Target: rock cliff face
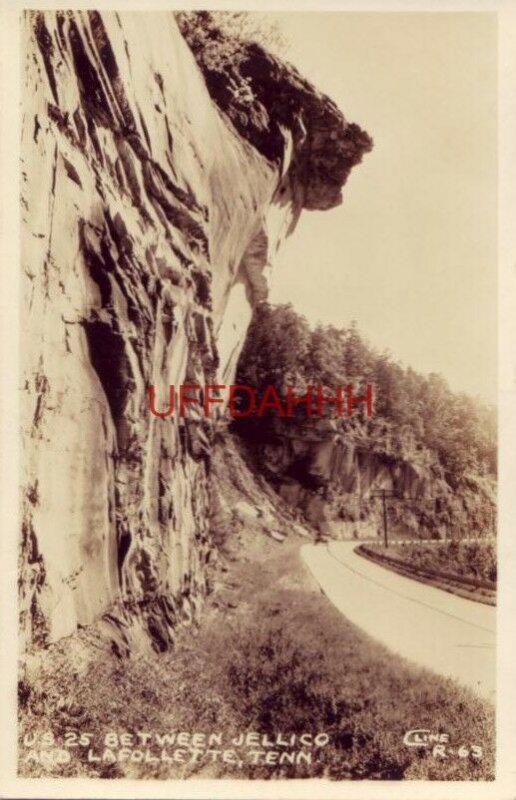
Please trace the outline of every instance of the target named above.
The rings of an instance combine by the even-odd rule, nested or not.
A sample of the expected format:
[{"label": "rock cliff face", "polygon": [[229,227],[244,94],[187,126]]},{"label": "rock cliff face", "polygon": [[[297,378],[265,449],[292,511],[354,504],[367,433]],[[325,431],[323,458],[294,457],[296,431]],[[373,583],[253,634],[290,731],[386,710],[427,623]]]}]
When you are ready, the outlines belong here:
[{"label": "rock cliff face", "polygon": [[312,421],[309,435],[298,435],[280,419],[272,419],[269,430],[262,430],[259,440],[256,436],[248,442],[259,468],[275,486],[279,494],[317,529],[335,538],[369,538],[383,535],[382,503],[374,497],[380,489],[387,489],[396,496],[387,505],[389,527],[394,537],[438,538],[492,535],[495,529],[496,493],[493,479],[477,474],[470,474],[463,480],[459,491],[453,490],[445,479],[443,470],[434,454],[418,444],[411,432],[406,431],[404,436],[382,436],[382,444],[358,430],[338,431],[328,420]]},{"label": "rock cliff face", "polygon": [[[190,50],[170,13],[125,14],[85,12],[27,12],[23,68],[22,219],[23,331],[22,380],[23,492],[19,582],[21,622],[26,647],[43,646],[97,620],[120,652],[149,641],[160,650],[170,646],[177,624],[195,617],[205,591],[206,566],[214,556],[209,527],[210,502],[208,480],[212,431],[206,420],[157,419],[148,413],[147,388],[154,384],[159,404],[167,401],[169,384],[231,382],[253,306],[267,297],[267,276],[279,244],[293,229],[303,208],[328,208],[340,202],[342,183],[372,142],[357,126],[348,124],[333,104],[290,69],[255,46],[245,46],[233,67],[223,63],[217,73]],[[243,114],[241,92],[228,92],[239,81],[250,87],[249,114]]]}]

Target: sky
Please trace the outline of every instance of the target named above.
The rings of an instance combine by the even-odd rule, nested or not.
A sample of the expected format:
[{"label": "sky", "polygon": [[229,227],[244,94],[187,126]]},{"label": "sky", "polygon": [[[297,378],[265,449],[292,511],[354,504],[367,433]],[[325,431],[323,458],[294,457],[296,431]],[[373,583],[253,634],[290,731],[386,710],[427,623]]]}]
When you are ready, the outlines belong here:
[{"label": "sky", "polygon": [[343,327],[355,319],[363,336],[376,348],[388,350],[396,360],[423,373],[440,372],[454,389],[476,395],[489,402],[496,401],[497,142],[497,64],[495,16],[484,13],[323,13],[273,14],[290,46],[286,57],[312,82],[335,101],[347,119],[366,129],[374,140],[374,148],[352,172],[344,189],[343,205],[329,211],[303,213],[295,233],[284,244],[275,264],[270,302],[289,302],[314,325],[319,321]]}]

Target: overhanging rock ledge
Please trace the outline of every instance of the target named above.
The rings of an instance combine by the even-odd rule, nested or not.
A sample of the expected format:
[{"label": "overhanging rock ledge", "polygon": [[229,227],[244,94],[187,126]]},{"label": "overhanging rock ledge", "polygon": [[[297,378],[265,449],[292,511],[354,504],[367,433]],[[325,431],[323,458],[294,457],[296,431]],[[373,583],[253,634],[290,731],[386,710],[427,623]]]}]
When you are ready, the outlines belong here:
[{"label": "overhanging rock ledge", "polygon": [[172,13],[100,13],[96,11],[27,12],[24,21],[22,157],[22,279],[23,303],[22,386],[23,488],[19,583],[21,623],[27,649],[43,647],[96,621],[119,653],[150,644],[160,650],[171,646],[177,626],[196,617],[205,594],[207,568],[215,556],[209,530],[210,499],[209,474],[212,431],[205,421],[158,420],[148,414],[147,387],[152,384],[163,399],[169,384],[231,382],[253,307],[267,297],[267,280],[278,245],[294,228],[302,209],[329,208],[341,202],[341,189],[351,169],[371,146],[371,139],[295,71],[255,45],[242,46],[238,59],[205,64],[192,36],[181,34]]}]

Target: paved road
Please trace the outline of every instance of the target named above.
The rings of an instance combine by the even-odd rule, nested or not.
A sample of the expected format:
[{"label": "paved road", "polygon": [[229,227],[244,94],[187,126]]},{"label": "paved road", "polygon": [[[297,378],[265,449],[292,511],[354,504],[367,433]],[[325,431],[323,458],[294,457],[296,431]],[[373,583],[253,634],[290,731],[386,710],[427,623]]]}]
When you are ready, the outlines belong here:
[{"label": "paved road", "polygon": [[362,557],[354,552],[356,542],[332,542],[328,544],[306,544],[301,549],[302,557],[330,601],[352,622],[396,653],[439,674],[450,677],[471,688],[478,694],[494,702],[496,661],[495,656],[495,630],[496,608],[462,598],[400,575]]}]

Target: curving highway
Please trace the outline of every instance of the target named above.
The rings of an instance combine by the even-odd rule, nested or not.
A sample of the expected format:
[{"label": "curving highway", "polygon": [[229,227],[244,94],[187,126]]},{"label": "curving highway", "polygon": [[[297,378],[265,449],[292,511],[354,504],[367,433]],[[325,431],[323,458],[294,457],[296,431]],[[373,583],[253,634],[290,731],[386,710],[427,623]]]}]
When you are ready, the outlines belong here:
[{"label": "curving highway", "polygon": [[302,558],[330,601],[353,623],[394,652],[441,675],[452,678],[475,691],[479,695],[494,702],[496,665],[495,638],[496,608],[465,599],[400,575],[366,559],[354,552],[357,542],[333,542],[326,544],[306,544],[301,549]]}]

